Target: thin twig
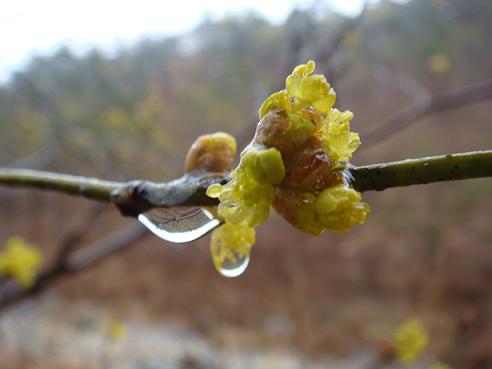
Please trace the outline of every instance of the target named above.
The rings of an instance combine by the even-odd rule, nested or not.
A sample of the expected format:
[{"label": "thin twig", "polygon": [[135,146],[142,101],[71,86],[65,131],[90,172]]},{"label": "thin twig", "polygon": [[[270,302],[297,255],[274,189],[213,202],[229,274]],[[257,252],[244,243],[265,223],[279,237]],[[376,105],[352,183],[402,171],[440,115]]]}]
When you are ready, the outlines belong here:
[{"label": "thin twig", "polygon": [[21,286],[14,280],[10,280],[6,281],[0,285],[0,311],[17,302],[40,293],[50,287],[60,278],[86,268],[92,266],[117,252],[123,251],[150,234],[143,225],[137,223],[130,227],[126,227],[117,231],[102,239],[90,244],[68,256],[63,263],[55,262],[51,267],[39,274],[32,286],[26,289]]},{"label": "thin twig", "polygon": [[365,145],[379,143],[396,133],[406,128],[425,116],[430,114],[453,109],[469,104],[492,98],[492,79],[488,79],[480,82],[468,85],[456,90],[429,96],[419,100],[412,105],[392,116],[385,122],[370,132],[363,134]]},{"label": "thin twig", "polygon": [[104,208],[102,204],[98,203],[94,203],[84,214],[71,224],[69,226],[58,246],[54,264],[56,264],[63,266],[67,261],[73,250],[80,244],[88,230],[90,228]]},{"label": "thin twig", "polygon": [[96,263],[115,253],[123,250],[140,240],[152,234],[144,226],[139,223],[136,223],[130,227],[125,227],[112,233],[107,237],[96,241],[86,246],[82,249],[72,255],[67,262],[67,268],[71,271],[77,271],[83,269]]}]

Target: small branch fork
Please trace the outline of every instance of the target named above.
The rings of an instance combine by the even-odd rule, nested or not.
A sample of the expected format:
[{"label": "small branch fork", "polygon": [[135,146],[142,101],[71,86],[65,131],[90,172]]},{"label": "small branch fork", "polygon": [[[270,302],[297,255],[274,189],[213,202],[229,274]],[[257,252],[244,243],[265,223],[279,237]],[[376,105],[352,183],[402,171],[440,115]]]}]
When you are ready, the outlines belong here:
[{"label": "small branch fork", "polygon": [[[211,206],[217,204],[217,200],[206,196],[205,191],[212,183],[226,183],[228,179],[220,174],[208,173],[191,173],[173,181],[165,183],[157,183],[141,180],[126,182],[113,182],[96,179],[41,171],[21,169],[0,168],[0,185],[15,187],[27,187],[60,192],[114,204],[126,216],[134,216],[156,207],[197,206]],[[360,192],[375,190],[380,191],[390,188],[437,182],[486,177],[492,177],[492,150],[412,159],[357,167],[351,165],[349,169],[353,177],[352,186]]]}]

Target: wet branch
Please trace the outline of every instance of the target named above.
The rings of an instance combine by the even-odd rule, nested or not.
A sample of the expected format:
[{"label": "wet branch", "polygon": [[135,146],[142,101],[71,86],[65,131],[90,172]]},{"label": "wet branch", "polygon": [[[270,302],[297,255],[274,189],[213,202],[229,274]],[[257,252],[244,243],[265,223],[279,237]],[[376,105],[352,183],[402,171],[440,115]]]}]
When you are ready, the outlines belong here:
[{"label": "wet branch", "polygon": [[[126,215],[135,215],[142,211],[156,206],[207,205],[213,204],[215,200],[207,198],[204,192],[210,183],[227,182],[226,178],[207,173],[188,175],[174,181],[160,184],[146,181],[133,181],[124,183],[104,181],[96,179],[40,171],[0,168],[0,184],[16,187],[28,187],[61,192],[115,204]],[[69,229],[57,248],[58,252],[54,262],[38,276],[33,286],[27,289],[22,288],[15,280],[7,280],[0,284],[0,311],[15,303],[40,293],[49,288],[59,279],[91,266],[118,252],[123,251],[150,234],[143,225],[138,223],[115,232],[78,250],[74,250],[81,241],[86,230],[102,208],[95,205]],[[452,154],[350,168],[353,178],[352,186],[361,192],[373,190],[379,191],[389,188],[444,181],[484,177],[492,177],[492,150],[457,154]]]},{"label": "wet branch", "polygon": [[171,182],[159,183],[142,180],[137,180],[126,182],[119,182],[107,181],[98,179],[36,170],[6,168],[0,168],[0,185],[15,187],[25,187],[58,192],[79,196],[98,201],[111,203],[118,207],[122,214],[128,216],[135,216],[149,209],[158,207],[191,206],[195,205],[204,206],[217,204],[217,200],[209,198],[205,194],[206,189],[213,183],[225,183],[226,179],[218,174],[208,173],[200,173],[188,174]]},{"label": "wet branch", "polygon": [[[212,173],[200,173],[188,174],[171,182],[157,183],[142,180],[126,182],[113,182],[90,178],[40,171],[20,169],[0,168],[0,185],[15,187],[27,187],[60,192],[85,197],[90,199],[113,203],[125,216],[135,216],[152,208],[161,207],[186,206],[208,206],[217,204],[216,200],[207,197],[205,191],[211,183],[226,183],[228,178]],[[360,192],[375,190],[380,191],[389,188],[431,183],[435,182],[487,177],[492,177],[492,150],[456,154],[452,154],[356,167],[350,167],[353,178],[352,186]]]},{"label": "wet branch", "polygon": [[412,159],[408,159],[400,161],[357,167],[350,169],[354,179],[352,184],[354,188],[361,192],[369,191],[373,190],[380,191],[390,188],[432,183],[446,181],[451,181],[476,178],[492,177],[492,150],[452,154]]}]

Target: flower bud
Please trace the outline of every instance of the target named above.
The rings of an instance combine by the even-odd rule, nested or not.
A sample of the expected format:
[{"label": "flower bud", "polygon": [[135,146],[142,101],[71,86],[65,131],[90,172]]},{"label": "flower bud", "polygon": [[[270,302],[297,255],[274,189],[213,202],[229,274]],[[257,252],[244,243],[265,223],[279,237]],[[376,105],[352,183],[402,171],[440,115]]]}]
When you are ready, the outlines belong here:
[{"label": "flower bud", "polygon": [[185,168],[187,172],[190,172],[198,170],[204,170],[210,172],[225,172],[231,167],[236,155],[237,147],[234,137],[226,133],[218,132],[218,133],[203,135],[197,138],[190,148],[186,157]]}]

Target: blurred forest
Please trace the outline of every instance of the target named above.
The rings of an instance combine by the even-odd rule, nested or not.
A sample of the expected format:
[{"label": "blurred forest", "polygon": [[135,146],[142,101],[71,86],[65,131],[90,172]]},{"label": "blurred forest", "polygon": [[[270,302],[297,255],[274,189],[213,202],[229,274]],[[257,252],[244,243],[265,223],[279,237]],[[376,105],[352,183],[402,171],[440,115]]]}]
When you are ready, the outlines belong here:
[{"label": "blurred forest", "polygon": [[[486,179],[396,189],[364,195],[373,208],[367,223],[344,234],[327,234],[318,238],[302,234],[274,215],[260,230],[249,268],[242,277],[228,281],[217,274],[209,258],[208,238],[175,248],[150,235],[129,250],[57,284],[54,291],[5,311],[0,318],[0,367],[131,368],[303,368],[320,367],[363,368],[364,358],[378,353],[397,325],[410,318],[420,319],[432,336],[423,362],[443,361],[453,368],[492,369],[492,184]],[[96,49],[82,56],[65,46],[52,55],[36,57],[0,88],[0,166],[26,167],[120,180],[141,178],[164,182],[182,174],[185,153],[197,135],[221,130],[233,134],[243,148],[253,136],[259,104],[271,93],[282,87],[285,77],[295,65],[314,59],[337,93],[337,107],[354,111],[353,129],[361,134],[362,146],[353,163],[364,164],[492,147],[492,104],[490,100],[427,116],[387,139],[364,143],[364,135],[384,123],[389,117],[426,96],[455,89],[492,77],[492,2],[488,0],[415,0],[401,3],[381,1],[371,5],[363,16],[352,20],[321,4],[292,12],[285,22],[275,26],[253,13],[212,21],[206,19],[188,34],[160,39],[146,39],[109,55]],[[0,245],[11,236],[20,235],[41,247],[50,261],[68,229],[94,208],[91,203],[62,195],[0,188]],[[100,350],[82,352],[89,328],[105,316],[129,324],[129,343],[100,356]],[[91,242],[132,223],[112,208],[103,208],[84,229],[83,242]],[[179,337],[182,346],[164,354],[151,341],[173,342],[157,335],[171,323],[203,338],[215,351],[214,357],[193,338]],[[179,355],[179,364],[166,366],[147,361],[160,355]],[[129,364],[137,342],[149,342],[137,364]],[[234,359],[246,351],[252,361],[238,364]],[[72,341],[71,350],[61,346]]]}]

